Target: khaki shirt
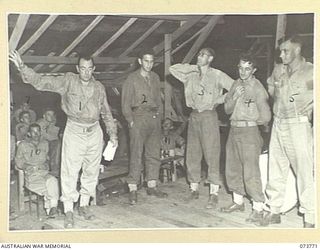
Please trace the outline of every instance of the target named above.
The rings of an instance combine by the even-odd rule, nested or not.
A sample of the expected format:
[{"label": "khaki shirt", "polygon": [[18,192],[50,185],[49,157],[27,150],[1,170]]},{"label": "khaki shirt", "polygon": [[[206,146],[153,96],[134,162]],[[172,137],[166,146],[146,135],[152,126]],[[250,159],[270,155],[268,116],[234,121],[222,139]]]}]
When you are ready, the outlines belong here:
[{"label": "khaki shirt", "polygon": [[39,124],[41,128],[41,134],[42,138],[47,140],[49,141],[58,140],[59,128],[53,124],[51,124],[48,122],[43,118],[42,118],[37,121],[37,124]]},{"label": "khaki shirt", "polygon": [[[260,124],[265,124],[270,121],[271,117],[271,112],[267,100],[268,100],[268,96],[267,92],[259,80],[253,77],[253,78],[247,81],[243,81],[240,79],[236,80],[232,86],[226,98],[225,105],[225,110],[227,114],[232,113],[230,120],[239,121],[254,121]],[[234,101],[232,98],[235,92],[235,89],[239,86],[244,86],[244,93]]]},{"label": "khaki shirt", "polygon": [[156,110],[160,113],[162,113],[161,106],[161,91],[160,87],[161,87],[159,76],[154,72],[150,72],[150,76],[149,80],[142,76],[139,69],[130,74],[127,78],[125,82],[122,87],[122,111],[125,118],[130,124],[133,120],[133,113],[132,109],[137,108],[152,108]]},{"label": "khaki shirt", "polygon": [[202,76],[201,76],[197,65],[183,64],[175,64],[169,68],[170,73],[184,84],[185,88],[185,93],[186,105],[201,112],[207,110],[212,110],[219,104],[224,103],[225,94],[223,96],[223,89],[229,90],[231,87],[234,80],[227,75],[223,72],[217,69],[212,68],[208,68],[207,72]]},{"label": "khaki shirt", "polygon": [[38,145],[33,144],[30,139],[28,139],[23,141],[18,145],[15,159],[15,163],[18,168],[24,170],[26,176],[30,176],[43,175],[47,174],[49,170],[49,167],[47,163],[47,160],[49,148],[48,142],[45,140],[40,140]]},{"label": "khaki shirt", "polygon": [[269,94],[274,97],[274,101],[273,110],[274,115],[279,118],[293,118],[299,116],[306,116],[311,117],[313,106],[313,64],[305,61],[305,58],[296,69],[295,68],[290,75],[288,66],[282,64],[276,65],[271,76],[267,79]]},{"label": "khaki shirt", "polygon": [[116,138],[116,126],[113,120],[112,114],[109,107],[104,86],[93,78],[90,81],[87,86],[82,85],[78,74],[71,73],[69,72],[62,76],[42,76],[34,71],[33,69],[24,66],[21,71],[23,81],[32,85],[38,90],[55,92],[61,94],[61,105],[62,109],[71,120],[85,124],[92,124],[99,120],[101,115],[106,127],[108,133],[111,138]]}]

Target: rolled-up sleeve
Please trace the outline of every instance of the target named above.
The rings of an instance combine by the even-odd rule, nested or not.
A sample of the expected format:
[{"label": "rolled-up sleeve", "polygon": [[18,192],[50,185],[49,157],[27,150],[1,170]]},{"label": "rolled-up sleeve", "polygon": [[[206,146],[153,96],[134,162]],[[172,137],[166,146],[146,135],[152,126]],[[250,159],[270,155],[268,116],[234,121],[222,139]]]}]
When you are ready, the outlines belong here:
[{"label": "rolled-up sleeve", "polygon": [[169,71],[172,75],[183,83],[186,83],[188,79],[190,73],[195,72],[199,73],[198,67],[197,65],[183,64],[176,64],[169,67]]},{"label": "rolled-up sleeve", "polygon": [[257,121],[258,124],[260,125],[264,125],[268,123],[271,119],[271,113],[270,108],[268,102],[268,95],[266,91],[264,89],[260,89],[258,93],[257,92],[256,102],[257,108],[259,112],[259,117]]}]

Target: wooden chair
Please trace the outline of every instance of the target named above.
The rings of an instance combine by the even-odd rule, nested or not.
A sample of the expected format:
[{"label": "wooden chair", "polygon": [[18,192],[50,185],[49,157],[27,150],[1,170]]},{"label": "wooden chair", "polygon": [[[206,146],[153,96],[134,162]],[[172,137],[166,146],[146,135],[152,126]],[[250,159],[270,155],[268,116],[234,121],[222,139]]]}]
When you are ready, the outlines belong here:
[{"label": "wooden chair", "polygon": [[27,188],[24,184],[24,171],[16,168],[18,172],[18,208],[20,212],[24,212],[25,210],[25,202],[29,202],[29,212],[31,216],[32,214],[32,203],[36,204],[36,210],[38,220],[40,217],[40,204],[43,198],[43,196],[38,194],[35,192]]}]

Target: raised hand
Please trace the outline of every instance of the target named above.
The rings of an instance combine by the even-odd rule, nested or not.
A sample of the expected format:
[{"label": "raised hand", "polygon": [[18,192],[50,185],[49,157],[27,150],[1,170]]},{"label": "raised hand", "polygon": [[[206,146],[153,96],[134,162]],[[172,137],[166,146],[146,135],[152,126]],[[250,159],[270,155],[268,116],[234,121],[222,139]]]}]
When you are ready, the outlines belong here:
[{"label": "raised hand", "polygon": [[239,98],[244,93],[245,89],[244,87],[240,85],[241,86],[237,86],[234,92],[233,96],[233,100],[235,100]]},{"label": "raised hand", "polygon": [[24,64],[18,51],[14,50],[12,51],[10,51],[9,56],[9,60],[14,63],[17,68],[18,69],[20,70],[23,66]]}]

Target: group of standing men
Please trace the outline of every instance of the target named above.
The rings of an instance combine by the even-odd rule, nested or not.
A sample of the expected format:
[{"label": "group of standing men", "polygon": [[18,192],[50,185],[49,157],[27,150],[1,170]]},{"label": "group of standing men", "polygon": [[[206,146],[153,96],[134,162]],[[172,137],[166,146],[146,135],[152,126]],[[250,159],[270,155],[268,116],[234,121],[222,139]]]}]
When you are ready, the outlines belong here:
[{"label": "group of standing men", "polygon": [[[254,206],[252,212],[246,221],[263,226],[274,223],[280,223],[280,209],[284,202],[285,185],[290,165],[294,170],[297,182],[300,206],[300,212],[304,214],[304,227],[314,227],[314,192],[312,128],[310,122],[313,100],[313,66],[301,56],[302,43],[296,36],[284,39],[280,46],[282,63],[276,66],[272,75],[268,80],[268,90],[274,101],[273,111],[274,119],[269,152],[269,179],[266,191],[269,197],[270,212],[263,211],[265,201],[261,183],[259,164],[259,157],[262,146],[262,139],[257,125],[265,125],[271,120],[271,114],[268,102],[268,95],[262,84],[253,76],[257,68],[255,59],[249,54],[241,55],[238,65],[240,79],[234,80],[223,72],[210,66],[215,57],[215,52],[210,48],[201,49],[197,57],[197,65],[177,64],[169,67],[170,73],[184,84],[186,105],[192,109],[188,126],[186,161],[191,200],[199,198],[199,185],[201,177],[201,162],[203,155],[208,166],[209,199],[206,208],[218,208],[218,195],[220,184],[220,140],[219,125],[216,108],[220,104],[224,104],[226,113],[231,115],[231,127],[226,148],[226,174],[227,186],[233,194],[233,202],[229,206],[221,208],[222,212],[244,211],[243,196],[249,196]],[[24,65],[18,52],[10,52],[10,58],[19,70],[25,83],[31,83],[37,90],[58,92],[62,98],[61,105],[68,118],[62,145],[61,183],[62,193],[61,199],[64,203],[65,221],[65,228],[73,228],[73,202],[77,201],[79,196],[76,186],[79,171],[82,167],[79,213],[87,219],[94,217],[88,206],[90,196],[94,196],[99,170],[102,148],[102,133],[99,124],[100,114],[104,121],[111,141],[117,146],[116,128],[107,101],[105,90],[101,84],[93,78],[94,64],[92,58],[80,57],[77,67],[78,74],[68,73],[60,77],[42,76]],[[122,89],[122,112],[128,123],[130,138],[130,167],[128,179],[129,192],[129,201],[132,206],[138,202],[137,192],[144,159],[147,184],[147,194],[162,198],[168,195],[157,187],[160,165],[160,146],[162,106],[159,76],[152,71],[154,60],[153,51],[144,50],[138,57],[140,68],[129,75]]]}]

